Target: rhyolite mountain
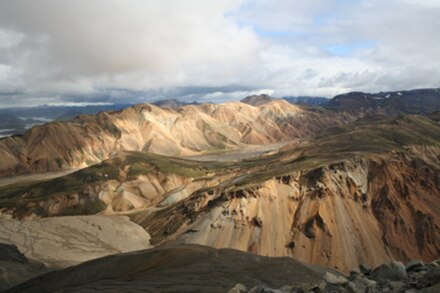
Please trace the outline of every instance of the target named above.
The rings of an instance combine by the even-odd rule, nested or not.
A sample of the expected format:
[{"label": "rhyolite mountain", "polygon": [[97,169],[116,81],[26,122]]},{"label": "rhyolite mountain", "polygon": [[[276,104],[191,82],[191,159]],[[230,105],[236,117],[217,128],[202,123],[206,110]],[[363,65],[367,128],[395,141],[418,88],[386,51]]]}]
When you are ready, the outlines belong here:
[{"label": "rhyolite mountain", "polygon": [[95,115],[80,115],[69,121],[57,121],[34,127],[23,135],[0,139],[0,177],[33,172],[53,171],[62,169],[83,167],[100,162],[123,150],[147,151],[167,155],[184,155],[197,154],[204,151],[237,148],[246,145],[274,143],[313,135],[327,127],[345,124],[354,120],[357,116],[347,113],[339,113],[323,109],[311,109],[293,105],[283,100],[278,100],[258,106],[237,102],[218,104],[188,105],[176,109],[162,108],[149,104],[142,104],[112,112],[101,112]]},{"label": "rhyolite mountain", "polygon": [[428,114],[440,109],[440,91],[439,87],[434,89],[420,89],[405,91],[384,92],[374,93],[352,92],[336,96],[330,100],[327,106],[333,109],[343,110],[362,111],[366,113],[385,114]]},{"label": "rhyolite mountain", "polygon": [[[172,109],[143,104],[116,111],[81,116],[69,121],[58,121],[35,127],[23,135],[0,139],[1,176],[81,168],[73,173],[59,172],[59,177],[45,177],[38,174],[0,179],[0,241],[16,245],[27,257],[45,264],[67,264],[113,253],[118,254],[43,275],[11,289],[10,292],[38,292],[68,290],[94,290],[155,291],[165,286],[169,292],[219,292],[242,282],[248,286],[263,284],[277,288],[292,281],[299,284],[302,291],[350,292],[416,290],[432,286],[428,292],[436,292],[440,267],[436,261],[440,254],[440,112],[418,115],[402,115],[401,111],[341,109],[292,105],[284,100],[257,96],[247,100],[258,106],[241,103],[188,105]],[[3,273],[0,277],[0,286],[10,287],[28,278],[45,272],[46,267],[35,266],[14,258],[2,263]],[[429,264],[413,260],[406,267],[398,261],[383,265],[370,272],[367,265],[374,267],[394,260],[407,261],[418,258]],[[348,280],[332,269],[345,273],[361,265],[363,275],[355,271]],[[149,250],[119,254],[132,247],[153,247]],[[126,237],[122,248],[112,241]],[[261,256],[288,257],[280,260]],[[303,264],[299,262],[322,266],[326,269]],[[231,292],[243,292],[236,287]]]},{"label": "rhyolite mountain", "polygon": [[392,259],[405,261],[416,258],[431,261],[439,257],[440,217],[440,187],[439,183],[440,165],[440,126],[437,116],[417,116],[367,117],[350,124],[332,127],[310,138],[294,141],[279,150],[256,158],[231,161],[199,161],[189,158],[178,158],[136,151],[122,151],[101,163],[63,177],[41,182],[32,182],[1,187],[0,207],[3,215],[18,218],[31,218],[102,213],[110,215],[123,213],[140,225],[151,235],[151,243],[156,246],[167,243],[182,244],[200,244],[221,248],[230,248],[270,256],[290,256],[303,261],[348,271],[361,263],[375,266]]}]

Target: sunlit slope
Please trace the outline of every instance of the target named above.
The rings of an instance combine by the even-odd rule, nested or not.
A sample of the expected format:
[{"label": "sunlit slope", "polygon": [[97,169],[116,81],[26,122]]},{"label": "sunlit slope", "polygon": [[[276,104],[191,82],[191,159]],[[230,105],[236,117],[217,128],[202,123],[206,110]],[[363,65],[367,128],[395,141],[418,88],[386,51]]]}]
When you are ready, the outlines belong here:
[{"label": "sunlit slope", "polygon": [[35,127],[23,135],[0,139],[0,176],[4,176],[35,172],[53,171],[68,168],[83,167],[100,162],[121,151],[144,151],[167,155],[189,155],[209,151],[238,148],[246,144],[268,144],[316,134],[325,127],[345,124],[353,120],[354,115],[321,109],[303,108],[290,104],[282,99],[256,107],[238,102],[233,102],[217,105],[213,104],[189,105],[173,110],[146,104],[139,105],[115,112],[102,112],[95,115],[82,115],[70,121],[54,122]]}]

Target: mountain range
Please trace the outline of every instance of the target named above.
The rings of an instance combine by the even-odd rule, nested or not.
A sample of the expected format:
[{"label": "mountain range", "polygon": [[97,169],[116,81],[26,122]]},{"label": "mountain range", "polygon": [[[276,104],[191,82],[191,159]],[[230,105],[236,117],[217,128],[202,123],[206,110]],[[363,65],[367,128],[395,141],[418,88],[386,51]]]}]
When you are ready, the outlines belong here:
[{"label": "mountain range", "polygon": [[[438,284],[436,277],[440,270],[435,261],[440,255],[440,119],[437,89],[367,95],[355,93],[335,97],[325,106],[296,105],[266,95],[250,96],[239,102],[182,105],[167,103],[161,107],[151,104],[141,104],[118,110],[78,116],[68,121],[56,121],[33,127],[23,135],[0,138],[0,193],[0,210],[2,242],[16,245],[24,254],[25,260],[9,246],[4,248],[15,258],[8,260],[8,272],[17,278],[17,284],[37,275],[43,275],[11,290],[11,292],[35,292],[66,288],[127,290],[145,288],[153,292],[168,283],[169,292],[220,292],[241,281],[248,287],[263,285],[280,288],[290,273],[297,277],[303,291],[322,290],[329,292],[380,292],[394,289],[398,280],[400,289],[416,290]],[[120,234],[112,236],[112,227],[133,232],[125,234],[125,247],[112,244],[112,239],[120,239]],[[117,254],[60,270],[72,264],[72,254],[82,261],[115,253]],[[424,274],[411,271],[415,259],[421,259]],[[47,239],[54,242],[49,252],[36,245]],[[376,272],[381,269],[401,272],[405,277]],[[211,266],[209,282],[202,275]],[[191,288],[186,286],[185,280],[192,279]],[[122,253],[145,248],[149,250]],[[26,258],[39,262],[29,264]],[[305,289],[308,282],[316,284]],[[58,252],[62,246],[66,255]],[[372,273],[367,267],[377,267]],[[406,269],[399,261],[408,263]]]},{"label": "mountain range", "polygon": [[401,113],[410,114],[426,114],[434,111],[440,109],[440,89],[421,89],[405,91],[383,92],[373,94],[358,92],[353,92],[336,96],[330,100],[327,106],[334,109],[360,111],[387,114],[397,114]]}]

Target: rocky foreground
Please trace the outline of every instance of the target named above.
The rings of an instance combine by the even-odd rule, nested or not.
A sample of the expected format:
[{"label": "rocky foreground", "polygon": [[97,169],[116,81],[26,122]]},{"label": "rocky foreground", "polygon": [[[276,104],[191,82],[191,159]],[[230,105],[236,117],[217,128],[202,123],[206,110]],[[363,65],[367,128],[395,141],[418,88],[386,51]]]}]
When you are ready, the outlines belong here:
[{"label": "rocky foreground", "polygon": [[429,264],[425,264],[420,260],[413,260],[404,265],[402,262],[396,261],[381,265],[373,270],[367,266],[362,265],[357,269],[351,271],[349,277],[340,276],[327,272],[323,276],[322,280],[317,283],[305,283],[297,282],[280,287],[276,289],[261,285],[250,288],[238,282],[228,293],[239,293],[243,292],[254,293],[289,293],[312,292],[346,292],[355,293],[378,292],[403,292],[407,293],[418,292],[435,293],[440,292],[440,259]]},{"label": "rocky foreground", "polygon": [[291,258],[275,258],[265,257],[230,249],[216,249],[204,246],[194,245],[169,246],[113,255],[90,261],[64,269],[50,271],[43,265],[27,259],[13,245],[0,245],[0,262],[2,273],[0,277],[0,290],[4,289],[8,292],[205,292],[219,292],[238,293],[242,292],[263,293],[324,292],[351,292],[355,293],[378,292],[440,292],[440,259],[427,265],[416,259],[405,264],[395,261],[372,269],[363,264],[358,269],[351,271],[349,277],[334,270],[306,264]]}]

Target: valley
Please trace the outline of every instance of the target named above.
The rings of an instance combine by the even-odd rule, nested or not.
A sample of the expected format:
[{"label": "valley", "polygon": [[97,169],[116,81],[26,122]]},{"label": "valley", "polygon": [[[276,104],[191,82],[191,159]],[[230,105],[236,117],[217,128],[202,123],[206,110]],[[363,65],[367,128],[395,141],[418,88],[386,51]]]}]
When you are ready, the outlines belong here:
[{"label": "valley", "polygon": [[[81,117],[65,122],[55,122],[33,128],[21,138],[2,139],[2,175],[17,174],[0,180],[0,242],[15,245],[24,256],[41,264],[45,269],[40,271],[14,264],[10,270],[30,270],[29,278],[48,269],[55,270],[67,283],[72,276],[61,269],[83,263],[92,266],[102,264],[87,261],[113,254],[120,255],[122,263],[140,252],[125,255],[120,253],[146,249],[145,256],[158,251],[174,254],[198,264],[199,255],[225,253],[242,254],[246,262],[253,262],[257,256],[282,257],[310,265],[317,275],[313,282],[324,278],[325,272],[341,276],[363,265],[375,268],[387,262],[419,259],[427,263],[435,261],[440,254],[440,128],[438,112],[427,115],[371,115],[291,105],[283,101],[266,99],[256,106],[236,102],[219,105],[191,105],[173,109],[139,105],[121,111]],[[230,280],[221,285],[231,288],[240,280],[224,276]],[[265,285],[279,287],[286,284],[273,280]],[[106,259],[101,258],[107,274],[112,274]],[[30,282],[33,289],[46,286]],[[210,292],[205,283],[200,292]],[[249,280],[247,286],[259,285]],[[168,255],[163,265],[169,266]]]}]

